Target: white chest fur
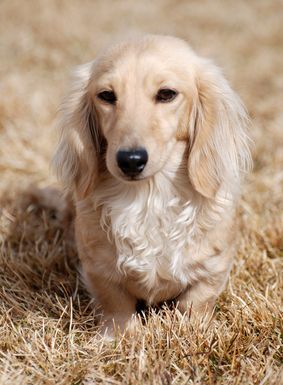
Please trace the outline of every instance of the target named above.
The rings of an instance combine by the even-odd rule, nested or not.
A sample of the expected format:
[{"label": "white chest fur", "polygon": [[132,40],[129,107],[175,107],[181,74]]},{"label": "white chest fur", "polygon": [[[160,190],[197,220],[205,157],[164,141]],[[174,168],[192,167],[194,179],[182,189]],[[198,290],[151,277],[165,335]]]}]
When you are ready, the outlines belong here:
[{"label": "white chest fur", "polygon": [[165,186],[166,194],[156,191],[156,183],[150,182],[141,189],[136,189],[128,195],[122,208],[123,199],[116,200],[111,206],[110,213],[108,207],[104,207],[103,212],[104,218],[108,217],[111,223],[110,227],[117,250],[117,268],[125,274],[138,276],[145,287],[149,290],[153,288],[158,280],[171,281],[175,280],[187,286],[187,278],[184,274],[183,257],[188,249],[188,241],[193,230],[195,210],[190,202],[186,202],[176,195]]}]

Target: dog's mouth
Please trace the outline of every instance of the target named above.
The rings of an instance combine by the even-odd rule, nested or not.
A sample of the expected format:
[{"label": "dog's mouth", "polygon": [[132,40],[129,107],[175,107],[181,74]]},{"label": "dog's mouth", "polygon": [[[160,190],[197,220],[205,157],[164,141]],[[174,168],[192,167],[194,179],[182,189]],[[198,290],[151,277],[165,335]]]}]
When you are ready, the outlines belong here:
[{"label": "dog's mouth", "polygon": [[149,177],[144,176],[140,175],[133,175],[131,176],[121,175],[120,179],[124,180],[123,181],[123,182],[128,183],[137,183],[147,180]]}]

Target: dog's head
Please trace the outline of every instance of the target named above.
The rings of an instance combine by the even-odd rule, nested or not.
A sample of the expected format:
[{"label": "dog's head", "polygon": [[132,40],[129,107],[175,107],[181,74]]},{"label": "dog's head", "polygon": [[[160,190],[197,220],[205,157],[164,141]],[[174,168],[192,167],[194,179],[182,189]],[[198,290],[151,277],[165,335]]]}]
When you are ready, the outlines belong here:
[{"label": "dog's head", "polygon": [[158,173],[169,160],[177,141],[186,141],[188,149],[188,177],[195,190],[207,198],[212,198],[222,186],[237,185],[242,171],[246,170],[250,158],[245,131],[246,113],[240,101],[220,72],[212,63],[197,56],[183,40],[165,36],[147,36],[142,38],[121,43],[109,49],[93,62],[78,68],[77,78],[63,108],[61,140],[54,159],[54,163],[59,175],[68,187],[75,188],[81,198],[94,188],[99,174],[105,172],[105,168],[122,183],[137,183]]}]

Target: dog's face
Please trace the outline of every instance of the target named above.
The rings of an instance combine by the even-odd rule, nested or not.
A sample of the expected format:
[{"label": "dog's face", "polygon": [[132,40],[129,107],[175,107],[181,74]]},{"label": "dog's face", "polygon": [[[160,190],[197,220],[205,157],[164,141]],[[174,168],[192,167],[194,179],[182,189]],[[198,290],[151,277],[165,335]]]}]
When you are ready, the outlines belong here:
[{"label": "dog's face", "polygon": [[[108,53],[94,65],[89,87],[89,92],[95,106],[100,133],[107,141],[106,160],[107,168],[114,177],[124,181],[130,182],[149,178],[162,169],[164,165],[168,160],[177,140],[188,140],[188,132],[187,128],[193,96],[196,92],[193,80],[193,61],[189,72],[186,60],[178,60],[176,51],[168,50],[168,46],[149,45],[151,46],[139,47],[126,45]],[[106,61],[109,66],[104,66]]]},{"label": "dog's face", "polygon": [[241,103],[220,72],[212,63],[197,56],[184,41],[172,37],[151,35],[119,44],[109,49],[94,61],[80,68],[74,87],[65,103],[62,123],[62,135],[54,160],[55,166],[59,175],[69,189],[75,189],[78,196],[85,197],[89,192],[94,190],[100,173],[107,168],[111,175],[122,183],[132,184],[151,178],[165,166],[170,168],[170,158],[177,141],[185,141],[188,149],[187,167],[190,184],[198,193],[207,198],[213,198],[220,188],[230,191],[239,185],[238,181],[242,171],[248,168],[250,156],[245,131],[246,115]]}]

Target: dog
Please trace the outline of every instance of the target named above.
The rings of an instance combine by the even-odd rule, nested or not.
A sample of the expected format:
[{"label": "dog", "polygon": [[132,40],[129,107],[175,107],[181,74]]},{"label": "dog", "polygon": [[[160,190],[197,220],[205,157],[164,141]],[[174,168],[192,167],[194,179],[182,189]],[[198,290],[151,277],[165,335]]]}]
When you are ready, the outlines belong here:
[{"label": "dog", "polygon": [[76,210],[75,233],[84,282],[101,313],[102,331],[111,337],[117,328],[123,331],[134,329],[137,301],[142,300],[151,305],[173,300],[181,313],[190,310],[192,316],[198,319],[212,313],[216,299],[224,289],[232,264],[236,236],[235,213],[240,193],[241,181],[251,165],[247,127],[248,120],[245,108],[220,71],[212,62],[197,55],[184,40],[170,36],[146,35],[116,44],[107,49],[93,61],[78,68],[72,87],[63,105],[60,124],[62,132],[53,162],[59,178],[73,198]]}]

